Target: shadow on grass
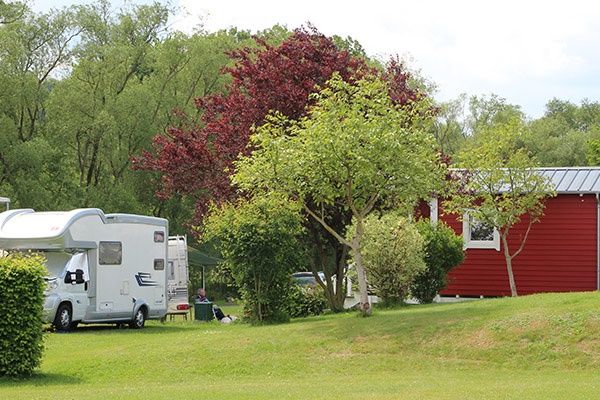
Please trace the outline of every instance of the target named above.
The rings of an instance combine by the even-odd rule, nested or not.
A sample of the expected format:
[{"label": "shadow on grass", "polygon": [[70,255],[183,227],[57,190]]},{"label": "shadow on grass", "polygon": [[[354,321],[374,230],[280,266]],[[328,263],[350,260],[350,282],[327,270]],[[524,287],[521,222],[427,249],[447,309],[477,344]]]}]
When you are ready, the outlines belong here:
[{"label": "shadow on grass", "polygon": [[31,386],[32,384],[37,386],[60,385],[70,385],[83,383],[84,381],[81,377],[54,373],[35,373],[28,377],[11,378],[7,377],[0,377],[0,388],[4,387],[8,387]]},{"label": "shadow on grass", "polygon": [[[131,329],[125,324],[121,326],[113,324],[101,325],[95,324],[85,325],[81,325],[71,332],[57,332],[50,328],[45,331],[49,333],[57,335],[73,335],[86,334],[109,333],[140,334],[142,335],[184,331],[196,328],[208,328],[213,327],[210,323],[190,322],[189,323],[169,324],[170,323],[146,325],[143,329]],[[215,324],[214,326],[219,326]]]}]

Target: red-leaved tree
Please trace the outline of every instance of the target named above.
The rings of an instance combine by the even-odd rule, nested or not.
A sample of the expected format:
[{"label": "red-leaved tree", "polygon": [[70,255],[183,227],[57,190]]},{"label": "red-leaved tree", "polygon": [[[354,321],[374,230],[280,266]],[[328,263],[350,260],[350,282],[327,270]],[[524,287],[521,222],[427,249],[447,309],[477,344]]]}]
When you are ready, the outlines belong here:
[{"label": "red-leaved tree", "polygon": [[348,52],[338,49],[331,39],[319,33],[314,28],[294,30],[290,37],[278,46],[271,45],[256,37],[257,46],[234,51],[229,54],[235,66],[223,70],[233,78],[225,94],[213,95],[196,99],[196,105],[202,112],[201,125],[184,128],[173,127],[169,129],[169,136],[159,135],[153,139],[154,152],[145,152],[135,162],[135,168],[160,172],[162,176],[161,186],[158,196],[164,198],[176,193],[187,195],[192,194],[196,197],[196,223],[201,219],[210,201],[220,202],[234,196],[234,191],[230,184],[228,170],[232,163],[239,155],[249,153],[247,145],[252,126],[261,124],[269,111],[277,111],[295,120],[305,114],[309,96],[317,86],[323,85],[337,70],[345,80],[370,70],[362,59],[352,57]]},{"label": "red-leaved tree", "polygon": [[[249,154],[248,142],[252,127],[261,125],[268,113],[276,111],[291,119],[297,119],[305,115],[312,94],[322,86],[337,72],[347,82],[369,74],[381,74],[389,84],[390,96],[398,105],[406,105],[424,95],[410,86],[410,75],[397,60],[391,60],[383,72],[369,65],[363,60],[337,47],[332,40],[311,27],[296,29],[290,37],[277,46],[255,37],[257,46],[229,52],[234,65],[222,71],[233,78],[225,93],[196,99],[196,105],[202,113],[201,123],[197,125],[169,128],[169,136],[159,135],[153,139],[153,152],[146,151],[134,161],[134,168],[158,172],[162,175],[161,186],[157,196],[164,199],[174,194],[193,196],[195,200],[195,217],[192,223],[198,225],[211,202],[219,203],[234,198],[236,193],[229,180],[232,163],[238,156]],[[342,308],[344,297],[342,283],[345,272],[348,249],[311,220],[306,220],[313,248],[313,258],[311,266],[319,283],[324,287],[332,309],[337,310]],[[333,225],[347,226],[351,215],[343,210],[327,210]],[[315,271],[324,271],[326,278],[323,283]]]}]

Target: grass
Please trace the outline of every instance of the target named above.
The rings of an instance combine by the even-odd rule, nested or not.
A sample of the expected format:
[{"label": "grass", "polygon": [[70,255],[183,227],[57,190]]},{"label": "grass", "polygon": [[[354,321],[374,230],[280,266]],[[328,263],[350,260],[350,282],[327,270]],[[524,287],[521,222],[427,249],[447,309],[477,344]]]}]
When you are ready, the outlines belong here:
[{"label": "grass", "polygon": [[35,377],[25,380],[0,379],[0,399],[168,399],[189,398],[222,399],[465,399],[557,399],[596,398],[600,388],[600,293],[552,294],[451,304],[417,306],[377,311],[373,317],[364,319],[352,314],[330,315],[294,321],[284,325],[253,327],[243,324],[222,325],[218,323],[174,322],[163,324],[152,322],[142,331],[106,327],[85,327],[71,334],[47,334],[43,365]]}]

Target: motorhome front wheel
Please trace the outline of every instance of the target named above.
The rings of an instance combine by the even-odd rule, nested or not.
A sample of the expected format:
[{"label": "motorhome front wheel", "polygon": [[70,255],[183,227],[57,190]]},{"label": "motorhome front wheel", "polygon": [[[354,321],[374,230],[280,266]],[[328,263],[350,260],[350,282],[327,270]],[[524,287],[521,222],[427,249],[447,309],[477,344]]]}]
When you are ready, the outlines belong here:
[{"label": "motorhome front wheel", "polygon": [[53,324],[58,331],[69,331],[71,328],[72,318],[70,305],[66,304],[61,304],[58,309],[56,315],[55,319]]}]

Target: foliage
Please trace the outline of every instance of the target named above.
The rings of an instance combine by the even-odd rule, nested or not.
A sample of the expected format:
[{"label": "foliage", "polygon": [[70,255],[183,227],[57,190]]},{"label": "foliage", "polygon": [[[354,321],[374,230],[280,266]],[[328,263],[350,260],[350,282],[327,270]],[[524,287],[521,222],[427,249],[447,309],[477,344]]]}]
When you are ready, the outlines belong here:
[{"label": "foliage", "polygon": [[[237,171],[233,181],[243,189],[251,191],[269,190],[282,192],[289,196],[302,200],[304,210],[341,243],[352,249],[357,269],[363,313],[371,313],[367,297],[366,278],[361,260],[364,219],[379,204],[394,206],[413,202],[431,191],[439,178],[439,168],[431,139],[421,127],[425,125],[428,106],[426,101],[412,103],[409,109],[395,105],[390,98],[387,84],[377,77],[367,77],[352,84],[345,82],[339,75],[334,75],[325,88],[313,97],[315,103],[308,116],[296,123],[279,114],[273,115],[252,138],[252,144],[256,149],[251,156],[236,163]],[[332,206],[343,207],[356,220],[355,229],[344,233],[331,226],[322,210]]]},{"label": "foliage", "polygon": [[302,233],[298,206],[278,196],[266,196],[225,204],[219,208],[214,208],[207,220],[205,226],[204,239],[217,241],[221,250],[222,258],[230,269],[242,296],[246,309],[250,311],[251,320],[257,323],[282,321],[289,317],[285,312],[291,280],[289,275],[301,266],[304,260],[303,248],[300,237]]},{"label": "foliage", "polygon": [[268,113],[275,110],[292,119],[296,119],[304,115],[309,96],[317,85],[323,85],[336,70],[348,79],[363,65],[361,61],[338,49],[332,40],[312,29],[298,29],[280,44],[274,45],[259,37],[255,38],[256,44],[228,53],[234,65],[224,70],[232,79],[225,94],[212,94],[198,98],[195,105],[202,111],[201,126],[175,127],[170,130],[170,136],[157,136],[154,140],[155,154],[145,152],[139,167],[163,173],[162,196],[175,192],[195,195],[198,224],[210,201],[218,202],[231,199],[234,193],[229,181],[229,168],[239,154],[248,154],[247,144],[251,129],[261,124]]},{"label": "foliage", "polygon": [[[236,299],[240,297],[234,278],[228,265],[226,264],[219,264],[218,266],[209,267],[204,269],[205,285],[207,295],[212,301],[219,300]],[[190,273],[189,292],[190,296],[196,295],[198,289],[202,287],[202,271],[200,267],[190,266]]]},{"label": "foliage", "polygon": [[422,220],[417,223],[417,228],[424,240],[424,259],[426,268],[417,275],[410,288],[410,294],[421,303],[431,303],[438,292],[447,285],[447,275],[450,270],[461,263],[464,259],[463,242],[462,237],[458,235],[449,227],[439,220],[436,224],[431,224],[429,220]]},{"label": "foliage", "polygon": [[473,142],[479,140],[479,135],[489,126],[504,123],[512,119],[525,117],[519,106],[507,103],[506,99],[493,94],[486,96],[469,96],[463,93],[456,99],[439,104],[437,117],[432,132],[438,143],[438,147],[443,154],[454,157],[466,146]]},{"label": "foliage", "polygon": [[190,220],[195,203],[180,195],[158,200],[153,196],[161,178],[151,172],[131,171],[131,157],[151,146],[151,138],[158,133],[166,135],[168,127],[197,121],[198,111],[194,104],[194,98],[223,91],[228,78],[219,71],[230,62],[225,53],[252,41],[248,32],[232,30],[212,33],[199,31],[192,35],[169,32],[166,22],[172,11],[171,7],[157,3],[142,5],[127,4],[120,8],[112,7],[107,0],[87,5],[77,5],[43,14],[35,14],[22,2],[0,3],[0,115],[0,193],[11,197],[16,207],[31,207],[42,210],[93,206],[112,211],[152,214],[168,217],[174,230],[182,230],[182,222]]},{"label": "foliage", "polygon": [[371,215],[365,219],[364,230],[363,258],[369,284],[375,289],[377,294],[385,304],[402,304],[409,293],[409,288],[419,273],[423,272],[426,266],[423,260],[424,254],[424,241],[416,227],[405,218],[400,217],[394,213],[388,213],[381,216]]},{"label": "foliage", "polygon": [[579,105],[557,99],[553,99],[547,103],[544,116],[531,122],[529,132],[524,141],[526,147],[539,161],[543,166],[569,166],[598,165],[594,162],[596,153],[592,142],[600,140],[600,103],[585,100]]},{"label": "foliage", "polygon": [[599,166],[600,164],[600,139],[593,139],[595,140],[591,140],[588,142],[587,153],[586,155],[587,159],[588,165],[595,166]]},{"label": "foliage", "polygon": [[16,205],[24,203],[32,207],[61,205],[64,197],[62,192],[68,184],[61,185],[69,179],[63,168],[61,149],[53,143],[52,139],[44,136],[46,116],[46,103],[55,81],[55,76],[60,73],[62,67],[71,60],[74,54],[74,44],[79,31],[74,21],[74,14],[69,10],[54,10],[48,13],[36,15],[27,7],[26,3],[15,2],[7,3],[1,2],[0,7],[0,19],[4,19],[4,24],[0,26],[0,132],[0,191],[12,198]]},{"label": "foliage", "polygon": [[46,271],[43,258],[39,256],[25,256],[16,254],[0,258],[0,308],[0,376],[22,376],[31,375],[40,364],[43,351],[43,343],[42,330],[43,318],[42,314],[43,310]]},{"label": "foliage", "polygon": [[295,284],[291,288],[288,301],[287,308],[290,317],[295,318],[319,315],[323,313],[327,306],[327,300],[321,287],[314,287],[307,285],[299,285]]},{"label": "foliage", "polygon": [[[233,172],[232,163],[240,154],[247,155],[253,147],[247,145],[252,129],[262,125],[270,112],[277,112],[294,121],[306,115],[307,107],[315,102],[310,96],[336,72],[346,81],[351,81],[376,69],[365,58],[360,44],[351,38],[327,37],[318,32],[313,26],[282,33],[280,28],[256,38],[254,44],[229,53],[234,65],[224,70],[232,79],[225,94],[210,95],[197,99],[198,110],[202,113],[201,124],[171,128],[169,136],[157,136],[154,141],[155,154],[146,151],[138,163],[139,168],[157,171],[163,174],[161,197],[169,196],[175,192],[194,197],[196,204],[196,224],[200,223],[210,201],[221,202],[237,196],[235,188],[230,185],[229,175]],[[318,223],[306,219],[305,226],[309,232],[308,244],[311,248],[310,266],[320,285],[324,288],[332,309],[338,311],[343,307],[343,290],[341,286],[347,262],[348,248],[333,237]],[[423,95],[411,85],[413,78],[397,60],[392,60],[387,66],[384,77],[390,84],[390,96],[395,103],[405,105]],[[331,224],[341,231],[350,222],[351,216],[348,210],[323,205],[322,210],[327,214]],[[325,281],[316,276],[317,271],[324,271]]]},{"label": "foliage", "polygon": [[[524,136],[525,126],[521,119],[514,118],[509,121],[492,125],[482,130],[478,141],[460,153],[458,166],[464,170],[456,172],[459,178],[466,178],[466,186],[456,187],[449,199],[445,201],[443,207],[447,212],[457,214],[460,220],[467,210],[468,215],[498,230],[504,252],[512,295],[516,297],[517,291],[512,270],[512,261],[523,249],[532,225],[541,219],[545,205],[543,199],[554,194],[550,183],[533,169],[535,163],[526,150],[519,147],[520,139]],[[509,250],[507,240],[511,227],[520,222],[525,217],[529,224],[526,233],[521,239],[519,249]],[[456,179],[459,181],[464,183],[464,179]]]}]

